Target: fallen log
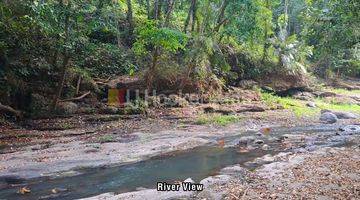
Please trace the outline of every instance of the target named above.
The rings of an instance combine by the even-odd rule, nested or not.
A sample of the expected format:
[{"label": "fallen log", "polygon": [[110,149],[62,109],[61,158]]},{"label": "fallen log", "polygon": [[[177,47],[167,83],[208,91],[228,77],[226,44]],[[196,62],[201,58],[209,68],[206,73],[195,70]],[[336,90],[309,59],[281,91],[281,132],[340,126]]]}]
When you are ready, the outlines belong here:
[{"label": "fallen log", "polygon": [[0,103],[0,112],[11,114],[17,117],[22,118],[22,112],[14,109],[12,107],[4,105]]},{"label": "fallen log", "polygon": [[67,99],[58,101],[61,102],[76,101],[78,101],[84,98],[92,92],[89,91],[87,92],[82,95],[78,97]]}]

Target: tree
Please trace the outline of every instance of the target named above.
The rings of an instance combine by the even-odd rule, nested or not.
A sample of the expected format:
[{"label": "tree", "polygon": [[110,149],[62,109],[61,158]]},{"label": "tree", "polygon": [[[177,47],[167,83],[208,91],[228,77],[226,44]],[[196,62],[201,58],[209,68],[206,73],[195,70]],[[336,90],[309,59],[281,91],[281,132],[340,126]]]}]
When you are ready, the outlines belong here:
[{"label": "tree", "polygon": [[153,82],[161,50],[165,50],[171,53],[175,53],[177,50],[184,49],[187,42],[187,37],[180,32],[172,29],[166,28],[157,28],[155,21],[147,21],[141,26],[136,29],[137,34],[137,38],[133,48],[137,55],[141,56],[142,55],[151,55],[151,61],[148,68],[146,77],[147,83],[147,87],[149,90],[153,89]]}]

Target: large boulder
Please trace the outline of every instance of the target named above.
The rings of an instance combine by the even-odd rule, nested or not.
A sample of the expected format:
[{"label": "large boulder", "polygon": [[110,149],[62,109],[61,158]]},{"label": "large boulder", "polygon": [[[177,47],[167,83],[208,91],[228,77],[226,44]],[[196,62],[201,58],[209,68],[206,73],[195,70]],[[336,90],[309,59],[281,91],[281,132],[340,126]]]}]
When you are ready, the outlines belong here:
[{"label": "large boulder", "polygon": [[324,123],[328,123],[333,124],[331,123],[336,123],[338,119],[337,117],[334,113],[328,112],[323,112],[320,117],[320,121]]},{"label": "large boulder", "polygon": [[311,90],[310,86],[311,84],[311,80],[307,75],[302,73],[298,74],[293,74],[282,72],[275,72],[268,74],[266,79],[259,80],[261,84],[261,85],[270,87],[278,93],[285,93],[290,90],[294,89],[306,91],[307,90]]},{"label": "large boulder", "polygon": [[72,102],[61,102],[58,104],[57,111],[58,113],[68,115],[75,114],[78,110],[79,108],[77,104]]}]

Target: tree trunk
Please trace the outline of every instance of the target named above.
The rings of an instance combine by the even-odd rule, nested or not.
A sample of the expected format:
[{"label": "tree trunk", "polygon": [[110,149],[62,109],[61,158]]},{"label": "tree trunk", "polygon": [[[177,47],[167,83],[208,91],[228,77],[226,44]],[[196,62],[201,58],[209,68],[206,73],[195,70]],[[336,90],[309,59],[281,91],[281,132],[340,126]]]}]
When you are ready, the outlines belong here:
[{"label": "tree trunk", "polygon": [[154,50],[152,58],[152,62],[149,68],[149,70],[147,74],[147,87],[148,91],[151,91],[153,89],[154,75],[155,74],[158,60],[159,52],[160,54],[160,50],[157,46]]},{"label": "tree trunk", "polygon": [[67,67],[70,57],[66,55],[65,54],[63,61],[62,67],[61,78],[58,84],[57,90],[56,90],[57,92],[54,97],[52,105],[52,110],[54,111],[56,109],[57,105],[62,93],[63,88],[65,83],[66,77]]},{"label": "tree trunk", "polygon": [[229,2],[228,0],[224,0],[221,6],[217,21],[217,24],[214,29],[215,32],[218,32],[220,28],[220,27],[228,20],[224,19],[225,13],[225,11],[227,7]]},{"label": "tree trunk", "polygon": [[[196,23],[194,21],[196,17],[195,18],[195,13],[194,13],[196,10],[196,0],[191,0],[191,4],[188,12],[188,15],[185,22],[184,29],[184,33],[187,33],[187,29],[190,22],[190,18],[191,19],[193,20],[192,23],[192,24]],[[192,25],[192,29],[193,31],[193,27]]]},{"label": "tree trunk", "polygon": [[148,19],[151,19],[150,6],[150,1],[148,0],[146,0],[146,7],[147,15]]},{"label": "tree trunk", "polygon": [[82,79],[81,75],[80,77],[79,75],[76,87],[76,94],[77,96],[79,92]]},{"label": "tree trunk", "polygon": [[132,5],[131,0],[126,0],[127,4],[128,11],[127,12],[127,19],[129,26],[129,33],[132,35],[134,27],[133,20],[133,16]]},{"label": "tree trunk", "polygon": [[192,11],[192,23],[191,30],[193,33],[195,26],[196,18],[197,18],[196,14],[197,8],[196,4],[196,0],[191,1],[193,2]]},{"label": "tree trunk", "polygon": [[164,23],[164,25],[162,26],[166,27],[168,26],[171,16],[175,3],[175,0],[169,0],[168,3],[167,11]]},{"label": "tree trunk", "polygon": [[[264,37],[263,54],[262,58],[262,62],[263,64],[266,59],[267,59],[268,55],[268,49],[270,45],[268,41],[268,39],[269,25],[267,20],[266,18],[265,24]],[[269,0],[266,0],[265,3],[266,8],[270,10],[271,10],[269,3]]]},{"label": "tree trunk", "polygon": [[158,8],[159,10],[159,0],[155,0],[154,3],[154,14],[153,19],[156,20],[157,20],[159,16],[158,17],[159,12]]},{"label": "tree trunk", "polygon": [[[68,53],[66,49],[65,49],[63,53],[63,62],[61,68],[62,70],[60,74],[61,74],[61,78],[58,84],[57,88],[56,93],[54,96],[54,98],[52,104],[52,109],[53,111],[56,109],[58,101],[61,96],[62,91],[65,83],[66,77],[67,66],[70,59],[70,55]],[[65,41],[64,43],[66,44],[69,38],[70,12],[71,3],[69,2],[67,6],[67,11],[65,16],[65,20],[64,24],[65,24],[64,30],[65,34]]]}]

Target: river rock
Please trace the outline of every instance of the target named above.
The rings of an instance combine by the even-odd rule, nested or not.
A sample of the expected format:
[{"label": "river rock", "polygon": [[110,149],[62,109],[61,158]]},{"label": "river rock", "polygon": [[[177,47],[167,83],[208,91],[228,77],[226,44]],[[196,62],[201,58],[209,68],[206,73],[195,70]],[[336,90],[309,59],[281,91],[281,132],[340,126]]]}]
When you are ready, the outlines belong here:
[{"label": "river rock", "polygon": [[254,143],[255,144],[259,145],[264,143],[264,141],[262,140],[255,140]]},{"label": "river rock", "polygon": [[309,102],[306,104],[308,107],[315,108],[316,106],[317,105],[313,102]]},{"label": "river rock", "polygon": [[320,121],[325,122],[323,123],[328,123],[333,124],[331,123],[336,123],[338,119],[336,115],[330,112],[325,112],[323,113],[322,113],[320,117]]},{"label": "river rock", "polygon": [[358,119],[359,117],[358,115],[348,112],[333,112],[337,117],[339,119]]},{"label": "river rock", "polygon": [[266,144],[264,144],[261,148],[261,149],[266,151],[269,150],[270,150],[270,146]]},{"label": "river rock", "polygon": [[209,186],[217,184],[219,185],[223,185],[227,183],[230,179],[231,177],[228,175],[218,175],[216,176],[212,176],[204,179],[200,181],[201,182],[199,183],[204,185],[204,188],[208,188]]},{"label": "river rock", "polygon": [[321,110],[322,115],[324,113],[332,113],[339,119],[358,119],[359,117],[359,116],[350,112],[333,111],[328,110],[324,109],[325,110]]},{"label": "river rock", "polygon": [[246,145],[250,143],[251,142],[252,142],[256,140],[256,137],[254,136],[243,136],[245,137],[240,137],[237,142],[238,145]]},{"label": "river rock", "polygon": [[220,174],[227,175],[235,176],[240,177],[238,176],[242,177],[249,172],[248,171],[248,170],[238,165],[234,165],[236,166],[232,166],[226,167],[220,170]]},{"label": "river rock", "polygon": [[343,132],[351,134],[356,133],[360,133],[360,126],[358,125],[345,125],[347,126],[340,127],[339,130]]}]

